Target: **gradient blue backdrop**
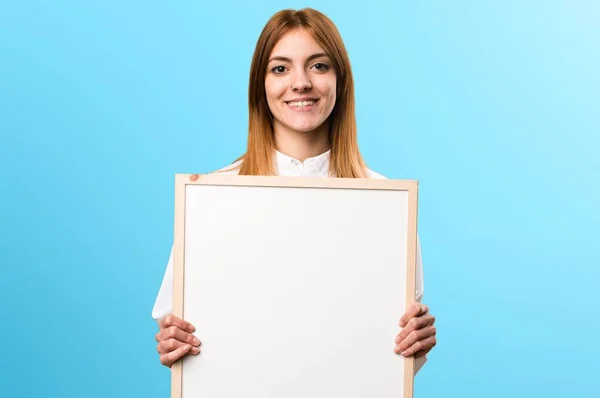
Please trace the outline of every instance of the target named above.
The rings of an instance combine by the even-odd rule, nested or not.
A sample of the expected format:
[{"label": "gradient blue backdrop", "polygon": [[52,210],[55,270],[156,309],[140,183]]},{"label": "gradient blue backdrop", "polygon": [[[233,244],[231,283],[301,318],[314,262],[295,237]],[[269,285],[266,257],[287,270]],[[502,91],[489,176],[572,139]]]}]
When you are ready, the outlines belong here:
[{"label": "gradient blue backdrop", "polygon": [[280,8],[314,6],[333,18],[344,38],[355,70],[360,145],[371,168],[390,177],[420,180],[420,228],[425,268],[425,300],[437,318],[439,342],[416,381],[415,397],[600,397],[598,370],[600,326],[599,314],[600,137],[600,3],[596,1],[384,2],[349,4],[345,1],[272,2],[118,1],[57,1],[12,1],[0,5],[0,176],[1,324],[0,395],[10,397],[169,397],[170,372],[159,364],[153,337],[157,329],[150,312],[166,266],[173,233],[173,174],[207,172],[225,166],[245,150],[248,70],[255,42],[266,20]]}]

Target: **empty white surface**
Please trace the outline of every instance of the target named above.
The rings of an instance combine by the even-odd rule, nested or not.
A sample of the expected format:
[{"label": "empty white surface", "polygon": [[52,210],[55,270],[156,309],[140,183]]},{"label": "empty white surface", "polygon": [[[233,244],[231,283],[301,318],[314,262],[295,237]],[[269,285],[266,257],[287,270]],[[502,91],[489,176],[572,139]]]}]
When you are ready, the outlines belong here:
[{"label": "empty white surface", "polygon": [[398,321],[405,308],[407,225],[408,192],[404,191],[187,185],[186,190],[186,213],[184,318],[197,327],[196,335],[203,341],[202,352],[199,356],[187,356],[183,362],[183,398],[197,397],[324,398],[403,397],[404,359],[393,353],[394,339],[399,331]]}]

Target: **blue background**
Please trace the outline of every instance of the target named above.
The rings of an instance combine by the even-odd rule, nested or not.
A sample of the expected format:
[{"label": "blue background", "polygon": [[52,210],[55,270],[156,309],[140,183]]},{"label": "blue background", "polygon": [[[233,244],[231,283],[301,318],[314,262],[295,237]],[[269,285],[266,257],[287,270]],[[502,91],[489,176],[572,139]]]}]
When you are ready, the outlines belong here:
[{"label": "blue background", "polygon": [[271,2],[122,1],[107,0],[94,2],[58,1],[4,1],[0,7],[0,172],[1,328],[0,395],[14,397],[169,397],[170,372],[159,364],[154,338],[157,328],[150,312],[165,269],[173,235],[173,174],[211,171],[228,164],[245,151],[248,71],[256,39],[269,17],[281,8],[313,6],[329,15],[339,27],[350,54],[356,81],[358,126],[361,148],[370,168],[392,178],[420,179],[419,225],[425,268],[425,301],[437,319],[438,345],[416,378],[415,397],[597,397],[600,393],[597,359],[600,355],[599,285],[600,167],[600,3],[596,1],[394,2],[350,4],[345,1]]}]

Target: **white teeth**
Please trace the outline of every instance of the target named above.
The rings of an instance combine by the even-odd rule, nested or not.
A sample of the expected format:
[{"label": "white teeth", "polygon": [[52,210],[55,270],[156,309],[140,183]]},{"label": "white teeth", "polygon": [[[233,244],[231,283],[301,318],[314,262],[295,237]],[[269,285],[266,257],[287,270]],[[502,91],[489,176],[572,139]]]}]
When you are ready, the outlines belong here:
[{"label": "white teeth", "polygon": [[287,103],[291,106],[296,107],[301,107],[310,106],[314,105],[314,101],[310,100],[311,101],[301,101],[291,102]]}]

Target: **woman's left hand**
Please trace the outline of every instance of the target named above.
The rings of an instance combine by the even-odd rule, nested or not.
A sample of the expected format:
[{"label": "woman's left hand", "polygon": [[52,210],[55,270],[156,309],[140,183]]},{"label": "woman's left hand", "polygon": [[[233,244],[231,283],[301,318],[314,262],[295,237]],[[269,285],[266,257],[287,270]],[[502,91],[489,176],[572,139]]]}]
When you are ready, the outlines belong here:
[{"label": "woman's left hand", "polygon": [[436,344],[436,330],[434,324],[435,320],[434,316],[430,314],[427,306],[418,302],[414,302],[407,310],[405,314],[401,317],[399,324],[402,330],[397,336],[395,341],[396,345],[394,352],[402,355],[406,357],[413,355],[418,358],[426,355]]}]

